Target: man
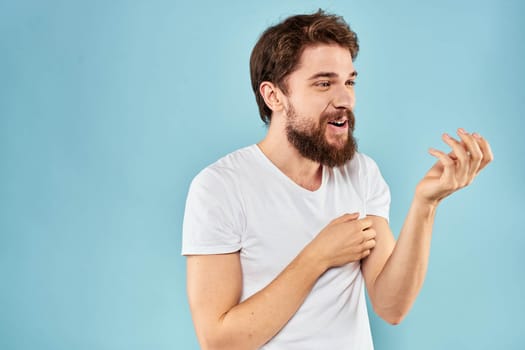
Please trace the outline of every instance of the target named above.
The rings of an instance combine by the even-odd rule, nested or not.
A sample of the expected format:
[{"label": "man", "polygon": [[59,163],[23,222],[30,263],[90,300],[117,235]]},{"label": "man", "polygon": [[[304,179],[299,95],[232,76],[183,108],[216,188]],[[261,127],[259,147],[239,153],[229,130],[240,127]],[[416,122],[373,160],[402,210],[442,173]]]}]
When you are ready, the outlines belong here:
[{"label": "man", "polygon": [[353,63],[358,51],[357,38],[342,18],[319,11],[311,15],[293,16],[265,31],[254,48],[250,62],[252,84],[262,120],[269,125],[266,137],[259,143],[232,153],[203,170],[193,181],[188,195],[183,230],[183,254],[187,256],[187,286],[190,305],[198,339],[203,349],[373,349],[364,292],[365,285],[375,312],[390,324],[398,324],[408,312],[422,286],[428,263],[432,226],[437,205],[447,196],[470,183],[492,159],[490,145],[479,135],[458,129],[459,140],[445,134],[442,139],[452,150],[449,154],[433,149],[429,151],[438,161],[418,184],[403,227],[396,242],[388,224],[389,190],[373,160],[357,151],[353,135],[356,73]]}]

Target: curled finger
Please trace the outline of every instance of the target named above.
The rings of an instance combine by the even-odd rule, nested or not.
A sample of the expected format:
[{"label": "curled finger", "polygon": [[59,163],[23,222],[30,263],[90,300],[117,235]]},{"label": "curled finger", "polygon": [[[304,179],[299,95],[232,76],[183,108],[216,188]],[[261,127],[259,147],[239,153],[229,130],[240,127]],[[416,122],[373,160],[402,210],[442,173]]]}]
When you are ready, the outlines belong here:
[{"label": "curled finger", "polygon": [[455,174],[457,182],[461,184],[466,184],[468,177],[468,173],[470,165],[470,155],[467,151],[466,147],[463,143],[458,141],[449,135],[445,133],[443,136],[443,141],[452,148],[452,150],[457,159],[455,163],[456,167],[456,171]]},{"label": "curled finger", "polygon": [[365,230],[369,230],[372,226],[373,222],[372,221],[370,218],[364,217],[366,218],[360,219],[358,221],[360,230],[365,231]]},{"label": "curled finger", "polygon": [[361,258],[359,259],[363,259],[369,256],[371,252],[371,250],[366,250],[361,253]]},{"label": "curled finger", "polygon": [[476,133],[473,134],[473,135],[482,153],[482,159],[480,165],[478,169],[478,173],[481,170],[491,162],[494,158],[490,145],[480,134]]},{"label": "curled finger", "polygon": [[464,129],[460,128],[458,131],[458,135],[461,139],[467,151],[468,160],[469,164],[467,176],[467,184],[469,184],[474,178],[478,172],[483,156],[482,152],[479,145],[476,141],[473,135],[467,133]]},{"label": "curled finger", "polygon": [[363,250],[369,250],[373,249],[376,245],[376,243],[375,239],[371,239],[366,241],[365,241],[362,246]]},{"label": "curled finger", "polygon": [[441,151],[432,148],[428,151],[432,156],[436,157],[443,167],[443,171],[440,180],[446,183],[451,183],[456,184],[455,173],[455,161],[445,153]]}]

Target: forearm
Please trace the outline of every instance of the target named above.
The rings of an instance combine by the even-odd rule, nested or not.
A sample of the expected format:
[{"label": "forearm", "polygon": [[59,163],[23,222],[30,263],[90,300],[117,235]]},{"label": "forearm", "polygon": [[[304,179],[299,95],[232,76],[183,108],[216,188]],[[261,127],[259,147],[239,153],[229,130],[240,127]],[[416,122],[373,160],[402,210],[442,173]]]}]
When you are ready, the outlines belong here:
[{"label": "forearm", "polygon": [[276,278],[261,290],[240,303],[242,287],[242,267],[239,260],[239,253],[231,254],[188,257],[188,294],[197,333],[202,349],[257,349],[266,343],[280,331],[299,309],[321,275],[329,268],[342,266],[350,262],[359,261],[370,254],[371,249],[375,246],[375,231],[371,229],[373,221],[369,218],[358,220],[358,213],[343,215],[333,220],[319,232],[316,236]]},{"label": "forearm", "polygon": [[412,203],[393,251],[382,270],[376,279],[373,290],[371,292],[376,312],[384,318],[389,320],[393,323],[399,323],[409,310],[416,298],[423,284],[427,270],[430,251],[431,237],[437,203],[430,203],[420,200],[416,196]]},{"label": "forearm", "polygon": [[307,247],[267,286],[249,298],[235,306],[221,316],[213,329],[213,336],[204,337],[208,343],[204,348],[217,349],[257,349],[268,341],[281,330],[303,303],[316,281],[324,271],[310,253]]}]

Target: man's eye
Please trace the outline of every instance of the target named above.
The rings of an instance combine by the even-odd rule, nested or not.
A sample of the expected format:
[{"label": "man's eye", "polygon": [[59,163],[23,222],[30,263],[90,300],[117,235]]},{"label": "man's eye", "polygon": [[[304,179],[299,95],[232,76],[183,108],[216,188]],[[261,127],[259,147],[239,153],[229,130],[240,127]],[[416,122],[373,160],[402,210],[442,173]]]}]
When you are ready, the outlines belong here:
[{"label": "man's eye", "polygon": [[346,85],[351,86],[355,86],[356,82],[353,80],[348,80],[346,83]]},{"label": "man's eye", "polygon": [[318,82],[316,85],[316,86],[325,88],[330,87],[330,82],[326,81],[320,81],[322,82]]}]

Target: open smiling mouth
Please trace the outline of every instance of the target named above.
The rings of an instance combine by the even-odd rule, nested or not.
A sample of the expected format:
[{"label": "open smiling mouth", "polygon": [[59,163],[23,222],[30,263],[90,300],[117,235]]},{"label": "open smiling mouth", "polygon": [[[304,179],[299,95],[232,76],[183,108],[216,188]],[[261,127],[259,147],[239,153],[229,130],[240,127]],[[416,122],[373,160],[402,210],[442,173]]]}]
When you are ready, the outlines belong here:
[{"label": "open smiling mouth", "polygon": [[332,121],[328,122],[328,123],[337,127],[343,127],[347,124],[347,120],[343,120],[339,121]]}]

